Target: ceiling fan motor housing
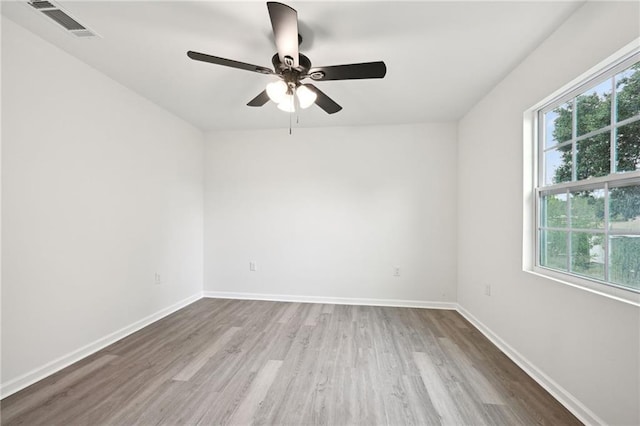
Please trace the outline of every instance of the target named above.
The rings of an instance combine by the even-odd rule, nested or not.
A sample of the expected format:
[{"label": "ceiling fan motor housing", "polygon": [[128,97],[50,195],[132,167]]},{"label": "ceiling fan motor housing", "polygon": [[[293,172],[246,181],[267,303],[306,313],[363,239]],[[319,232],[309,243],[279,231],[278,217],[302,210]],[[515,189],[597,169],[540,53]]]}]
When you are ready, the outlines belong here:
[{"label": "ceiling fan motor housing", "polygon": [[[292,67],[293,61],[291,57],[285,57],[285,62],[284,63],[280,61],[278,53],[276,53],[272,58],[272,63],[277,73],[288,69],[292,69],[298,71],[301,75],[305,75],[311,67],[311,62],[308,57],[302,54],[299,54],[299,65],[296,69]],[[288,65],[286,62],[290,62]]]},{"label": "ceiling fan motor housing", "polygon": [[293,64],[292,58],[286,56],[284,61],[289,63],[282,63],[277,52],[272,58],[272,62],[277,74],[281,76],[288,86],[294,88],[300,85],[300,80],[306,77],[308,72],[311,67],[311,62],[308,57],[302,54],[299,54],[299,66],[295,68],[288,64]]}]

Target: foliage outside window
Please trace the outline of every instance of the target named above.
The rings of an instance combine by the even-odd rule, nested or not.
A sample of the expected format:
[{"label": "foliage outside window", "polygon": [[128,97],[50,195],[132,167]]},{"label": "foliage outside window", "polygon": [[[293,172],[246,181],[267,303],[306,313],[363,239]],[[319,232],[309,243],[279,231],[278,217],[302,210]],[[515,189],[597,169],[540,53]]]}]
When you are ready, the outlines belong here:
[{"label": "foliage outside window", "polygon": [[586,83],[538,111],[539,126],[537,206],[537,266],[640,293],[640,53]]}]

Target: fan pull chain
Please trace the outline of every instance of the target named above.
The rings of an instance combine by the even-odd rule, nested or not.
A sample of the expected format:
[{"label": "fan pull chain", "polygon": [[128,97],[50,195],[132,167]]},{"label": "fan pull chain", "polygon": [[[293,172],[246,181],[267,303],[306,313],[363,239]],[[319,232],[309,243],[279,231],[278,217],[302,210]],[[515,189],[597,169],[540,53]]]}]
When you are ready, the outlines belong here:
[{"label": "fan pull chain", "polygon": [[291,112],[290,111],[289,120],[289,134],[292,135],[292,117],[293,113]]}]

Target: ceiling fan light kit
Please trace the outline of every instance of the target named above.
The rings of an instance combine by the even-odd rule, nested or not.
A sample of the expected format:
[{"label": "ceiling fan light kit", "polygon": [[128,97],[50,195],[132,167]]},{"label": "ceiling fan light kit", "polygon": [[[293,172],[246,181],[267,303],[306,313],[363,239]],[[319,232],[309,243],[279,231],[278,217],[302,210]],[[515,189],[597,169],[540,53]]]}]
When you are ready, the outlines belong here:
[{"label": "ceiling fan light kit", "polygon": [[383,61],[318,67],[313,67],[309,58],[299,52],[298,48],[303,38],[298,34],[298,19],[296,10],[284,4],[276,2],[266,2],[272,26],[277,52],[272,58],[273,69],[241,62],[192,51],[186,52],[190,59],[255,72],[266,75],[272,75],[279,80],[267,84],[265,89],[246,105],[253,107],[260,107],[264,105],[270,100],[277,104],[278,108],[287,112],[295,112],[296,104],[303,109],[315,104],[330,115],[339,111],[343,108],[312,84],[303,84],[302,80],[309,78],[316,81],[384,78],[386,71],[386,65]]}]

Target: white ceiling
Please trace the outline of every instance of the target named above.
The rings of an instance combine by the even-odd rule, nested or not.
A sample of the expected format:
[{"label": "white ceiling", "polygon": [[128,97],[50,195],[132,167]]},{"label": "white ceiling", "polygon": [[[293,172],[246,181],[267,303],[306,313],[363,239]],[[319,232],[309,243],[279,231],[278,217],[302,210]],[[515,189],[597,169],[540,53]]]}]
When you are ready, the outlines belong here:
[{"label": "white ceiling", "polygon": [[[299,113],[299,126],[310,127],[408,123],[457,120],[583,3],[575,1],[501,2],[459,1],[433,2],[303,2],[286,3],[298,11],[300,32],[304,39],[300,49],[317,66],[384,60],[388,70],[385,79],[317,82],[317,86],[342,106],[343,110],[331,116],[315,106]],[[60,7],[84,25],[99,34],[101,38],[81,39],[71,35],[23,1],[2,1],[2,14],[157,104],[204,130],[288,127],[290,117],[270,102],[261,108],[250,108],[245,104],[259,93],[273,77],[190,60],[185,53],[190,50],[269,67],[275,50],[266,2],[104,1],[56,1]]]}]

